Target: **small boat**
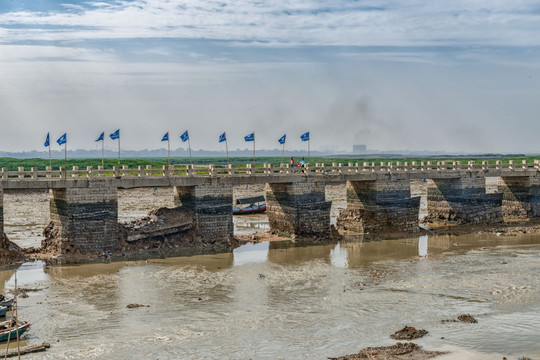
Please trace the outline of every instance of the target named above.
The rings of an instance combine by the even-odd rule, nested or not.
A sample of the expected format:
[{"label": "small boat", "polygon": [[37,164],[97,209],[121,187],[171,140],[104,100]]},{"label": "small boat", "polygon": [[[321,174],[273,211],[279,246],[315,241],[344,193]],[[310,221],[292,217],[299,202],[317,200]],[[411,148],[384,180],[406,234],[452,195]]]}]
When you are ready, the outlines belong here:
[{"label": "small boat", "polygon": [[266,207],[265,200],[264,196],[256,196],[258,197],[240,198],[235,201],[237,206],[233,207],[233,215],[242,215],[251,214],[262,213],[266,211]]},{"label": "small boat", "polygon": [[7,313],[8,309],[8,307],[6,306],[0,306],[0,317],[5,317]]},{"label": "small boat", "polygon": [[0,341],[7,341],[8,339],[12,339],[16,338],[18,332],[19,338],[23,334],[30,328],[30,323],[22,321],[16,321],[15,319],[11,319],[0,323]]},{"label": "small boat", "polygon": [[3,306],[9,308],[13,305],[14,298],[12,298],[8,300],[4,299],[0,300],[0,306]]}]

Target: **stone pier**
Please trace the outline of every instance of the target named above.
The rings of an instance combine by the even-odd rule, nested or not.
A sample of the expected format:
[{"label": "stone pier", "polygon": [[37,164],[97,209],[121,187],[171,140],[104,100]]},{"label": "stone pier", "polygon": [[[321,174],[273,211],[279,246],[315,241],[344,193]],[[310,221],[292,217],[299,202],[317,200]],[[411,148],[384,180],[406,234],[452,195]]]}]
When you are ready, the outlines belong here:
[{"label": "stone pier", "polygon": [[498,177],[498,192],[502,194],[502,212],[505,220],[514,219],[518,219],[522,220],[530,218],[536,218],[540,216],[540,181],[538,178],[529,176],[511,176],[507,177]]},{"label": "stone pier", "polygon": [[331,203],[325,200],[325,189],[324,182],[304,180],[287,183],[270,183],[266,184],[266,192],[267,214],[271,230],[275,230],[297,236],[308,236],[312,235],[323,236],[330,236],[330,211]]},{"label": "stone pier", "polygon": [[347,181],[347,208],[341,211],[337,221],[338,232],[345,234],[355,234],[394,231],[418,231],[418,223],[420,200],[419,196],[411,198],[410,179],[391,179],[387,180],[355,181]]},{"label": "stone pier", "polygon": [[446,220],[453,220],[462,222],[475,224],[482,223],[497,223],[503,221],[502,208],[502,194],[486,194],[485,178],[481,177],[461,177],[463,178],[431,179],[427,180],[428,190],[428,218]]},{"label": "stone pier", "polygon": [[62,249],[69,247],[83,251],[106,251],[115,249],[118,239],[118,218],[117,187],[113,185],[108,185],[106,181],[93,181],[88,183],[88,187],[53,189],[50,196],[50,218],[51,222],[46,230],[49,238],[53,237],[59,241]]},{"label": "stone pier", "polygon": [[3,203],[3,189],[4,188],[0,187],[0,238],[3,236],[4,232],[4,220]]},{"label": "stone pier", "polygon": [[194,211],[196,218],[196,234],[204,241],[230,241],[234,234],[232,208],[233,200],[233,186],[230,184],[225,184],[218,182],[214,182],[193,186],[174,186],[174,198],[175,206],[182,206]]}]

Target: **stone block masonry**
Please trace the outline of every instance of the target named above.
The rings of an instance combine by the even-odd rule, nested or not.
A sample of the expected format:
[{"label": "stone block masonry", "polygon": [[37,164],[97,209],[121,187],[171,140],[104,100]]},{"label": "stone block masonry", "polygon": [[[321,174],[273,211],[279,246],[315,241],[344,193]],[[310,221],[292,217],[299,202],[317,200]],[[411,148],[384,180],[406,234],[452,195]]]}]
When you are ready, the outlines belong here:
[{"label": "stone block masonry", "polygon": [[75,249],[92,252],[114,250],[118,240],[118,218],[117,187],[108,185],[103,181],[91,181],[86,188],[75,188],[53,189],[50,196],[50,217],[49,234],[60,241],[62,250],[71,246]]},{"label": "stone block masonry", "polygon": [[498,192],[502,194],[502,211],[504,220],[536,218],[540,216],[540,181],[537,177],[527,176],[498,177]]},{"label": "stone block masonry", "polygon": [[4,220],[3,203],[3,189],[4,188],[0,187],[0,239],[4,233]]},{"label": "stone block masonry", "polygon": [[303,181],[288,183],[268,183],[266,186],[266,194],[267,214],[271,229],[286,233],[291,235],[306,236],[314,235],[319,236],[330,236],[330,212],[331,202],[325,201],[325,191],[324,182],[303,180]]},{"label": "stone block masonry", "polygon": [[342,210],[337,220],[338,231],[343,234],[370,233],[390,232],[394,231],[401,232],[418,231],[418,221],[420,201],[420,197],[411,197],[410,180],[391,179],[387,180],[359,181],[347,181],[347,208]]},{"label": "stone block masonry", "polygon": [[486,223],[498,223],[503,221],[502,204],[502,200],[503,194],[498,193],[494,194],[486,194],[485,179],[478,177],[464,177],[462,178],[438,179],[432,179],[428,180],[428,218],[434,219],[453,220],[471,224]]},{"label": "stone block masonry", "polygon": [[174,188],[175,206],[183,206],[193,211],[196,215],[196,234],[204,241],[212,242],[221,241],[231,241],[234,232],[233,223],[232,207],[233,199],[233,186],[230,184],[223,184],[217,181],[194,186],[177,186]]}]

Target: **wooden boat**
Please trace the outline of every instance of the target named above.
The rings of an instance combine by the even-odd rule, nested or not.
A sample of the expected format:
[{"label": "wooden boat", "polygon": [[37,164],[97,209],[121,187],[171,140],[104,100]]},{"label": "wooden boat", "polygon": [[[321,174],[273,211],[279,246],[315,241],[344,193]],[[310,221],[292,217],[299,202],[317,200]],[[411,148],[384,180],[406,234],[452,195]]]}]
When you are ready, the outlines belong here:
[{"label": "wooden boat", "polygon": [[266,207],[265,200],[264,196],[256,196],[258,197],[241,198],[237,199],[236,204],[237,206],[233,207],[233,215],[242,215],[251,214],[262,213],[266,211]]},{"label": "wooden boat", "polygon": [[9,308],[10,307],[13,305],[14,298],[8,300],[4,299],[0,300],[0,306],[4,306]]},{"label": "wooden boat", "polygon": [[18,321],[18,323],[15,319],[11,319],[0,323],[0,341],[6,341],[9,339],[15,339],[18,332],[19,338],[23,334],[30,328],[30,324],[27,322]]}]

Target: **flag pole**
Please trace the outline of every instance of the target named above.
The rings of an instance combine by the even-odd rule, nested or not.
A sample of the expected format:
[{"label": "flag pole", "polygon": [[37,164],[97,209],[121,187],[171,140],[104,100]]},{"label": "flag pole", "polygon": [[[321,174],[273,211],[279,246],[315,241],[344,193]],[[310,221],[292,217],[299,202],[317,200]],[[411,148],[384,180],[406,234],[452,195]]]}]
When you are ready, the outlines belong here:
[{"label": "flag pole", "polygon": [[189,134],[188,137],[188,143],[190,158],[190,163],[193,164],[192,157],[192,155],[191,148]]},{"label": "flag pole", "polygon": [[281,158],[280,167],[283,166],[283,159],[284,155],[285,141],[283,144]]},{"label": "flag pole", "polygon": [[227,163],[229,166],[229,159],[228,146],[228,142],[227,138],[225,139],[226,147]]},{"label": "flag pole", "polygon": [[253,169],[255,166],[255,133],[253,130]]},{"label": "flag pole", "polygon": [[102,141],[102,167],[104,167],[104,139],[100,140]]},{"label": "flag pole", "polygon": [[168,135],[167,139],[168,143],[168,164],[169,170],[171,166],[170,161],[170,139]]},{"label": "flag pole", "polygon": [[65,161],[67,167],[67,139],[65,143],[64,142],[65,146]]},{"label": "flag pole", "polygon": [[50,167],[52,168],[51,152],[51,149],[50,142],[48,148],[49,152],[49,159]]},{"label": "flag pole", "polygon": [[118,164],[120,167],[120,135],[118,138]]},{"label": "flag pole", "polygon": [[308,159],[308,163],[309,162],[310,154],[310,139],[308,139],[308,157],[307,155]]}]

